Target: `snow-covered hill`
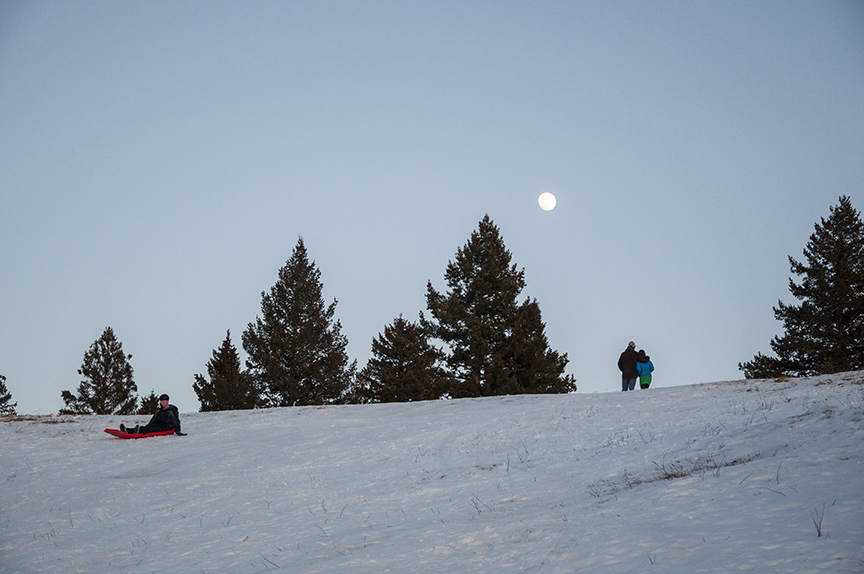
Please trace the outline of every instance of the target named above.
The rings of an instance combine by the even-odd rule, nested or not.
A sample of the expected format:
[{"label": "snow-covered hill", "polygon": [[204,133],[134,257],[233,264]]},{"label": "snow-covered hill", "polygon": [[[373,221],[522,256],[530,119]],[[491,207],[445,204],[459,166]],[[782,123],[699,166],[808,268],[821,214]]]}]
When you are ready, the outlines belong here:
[{"label": "snow-covered hill", "polygon": [[745,571],[809,573],[864,572],[864,371],[809,379],[715,383],[623,393],[509,397],[400,404],[183,414],[183,428],[189,435],[126,441],[110,438],[102,428],[147,421],[141,417],[20,418],[0,423],[0,572],[175,573],[332,572],[712,572]]}]

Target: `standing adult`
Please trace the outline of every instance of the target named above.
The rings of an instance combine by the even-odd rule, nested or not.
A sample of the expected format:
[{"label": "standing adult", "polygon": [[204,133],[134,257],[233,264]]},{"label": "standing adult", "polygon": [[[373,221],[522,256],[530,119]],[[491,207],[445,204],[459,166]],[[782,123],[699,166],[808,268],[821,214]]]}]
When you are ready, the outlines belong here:
[{"label": "standing adult", "polygon": [[640,350],[638,353],[637,369],[639,377],[640,387],[642,389],[648,389],[651,383],[654,366],[649,357],[644,350]]},{"label": "standing adult", "polygon": [[639,375],[637,370],[638,354],[635,349],[635,342],[630,341],[627,348],[621,354],[618,361],[618,367],[622,374],[622,391],[634,391],[636,382]]}]

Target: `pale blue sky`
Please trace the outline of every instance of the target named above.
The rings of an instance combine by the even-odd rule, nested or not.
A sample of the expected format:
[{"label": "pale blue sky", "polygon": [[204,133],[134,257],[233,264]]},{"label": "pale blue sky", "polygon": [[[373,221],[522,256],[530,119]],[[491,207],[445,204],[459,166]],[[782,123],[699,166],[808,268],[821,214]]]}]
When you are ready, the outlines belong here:
[{"label": "pale blue sky", "polygon": [[[844,193],[864,209],[864,5],[860,2],[2,2],[0,6],[0,367],[21,413],[56,413],[62,389],[76,390],[83,354],[109,325],[132,357],[139,392],[167,392],[182,411],[198,410],[192,384],[228,331],[242,353],[241,332],[260,313],[260,293],[271,288],[300,235],[321,272],[326,301],[335,300],[351,358],[364,365],[374,337],[400,313],[413,321],[425,307],[426,281],[443,291],[445,267],[487,212],[499,227],[516,264],[526,270],[527,295],[538,298],[552,348],[567,354],[581,393],[620,389],[617,357],[631,338],[654,358],[658,387],[741,378],[737,363],[763,351],[781,328],[770,310],[780,297],[788,301],[789,254],[799,259],[814,225]],[[559,205],[547,214],[536,203],[543,190],[555,193]]]}]

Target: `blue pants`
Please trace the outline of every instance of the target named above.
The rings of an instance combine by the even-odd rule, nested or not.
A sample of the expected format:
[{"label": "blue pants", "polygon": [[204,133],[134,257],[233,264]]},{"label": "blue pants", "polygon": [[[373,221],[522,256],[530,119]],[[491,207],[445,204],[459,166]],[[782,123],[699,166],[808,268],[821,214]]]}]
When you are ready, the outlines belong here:
[{"label": "blue pants", "polygon": [[632,391],[635,389],[635,385],[638,378],[634,378],[626,379],[622,378],[622,391]]}]

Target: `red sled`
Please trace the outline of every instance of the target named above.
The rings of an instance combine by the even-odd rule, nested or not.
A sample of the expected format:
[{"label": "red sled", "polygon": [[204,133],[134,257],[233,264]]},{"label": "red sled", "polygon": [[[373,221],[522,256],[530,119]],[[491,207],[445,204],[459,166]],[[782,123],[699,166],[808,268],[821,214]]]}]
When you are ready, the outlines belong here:
[{"label": "red sled", "polygon": [[153,437],[158,436],[165,436],[174,434],[174,430],[161,431],[157,432],[142,434],[133,434],[124,432],[117,429],[104,429],[104,432],[121,439],[136,439]]}]

